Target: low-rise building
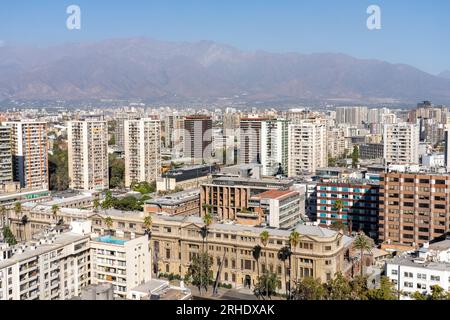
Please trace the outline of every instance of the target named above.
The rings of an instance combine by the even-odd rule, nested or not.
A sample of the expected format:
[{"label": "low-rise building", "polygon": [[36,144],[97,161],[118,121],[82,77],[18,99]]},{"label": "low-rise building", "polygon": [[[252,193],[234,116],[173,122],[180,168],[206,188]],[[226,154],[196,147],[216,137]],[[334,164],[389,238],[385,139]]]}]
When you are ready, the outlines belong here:
[{"label": "low-rise building", "polygon": [[126,298],[129,290],[150,280],[151,278],[151,256],[149,248],[149,241],[147,235],[132,239],[128,239],[119,236],[103,235],[92,239],[91,244],[92,251],[93,275],[92,284],[105,283],[112,283],[114,287],[114,294],[119,297]]},{"label": "low-rise building", "polygon": [[284,191],[280,190],[270,190],[254,196],[249,199],[249,207],[254,209],[256,211],[261,210],[265,217],[267,225],[275,228],[288,229],[292,228],[302,221],[301,217],[304,215],[305,207],[305,201],[298,192],[289,190]]},{"label": "low-rise building", "polygon": [[446,291],[450,291],[450,239],[432,244],[426,244],[419,250],[412,254],[408,253],[397,256],[387,262],[385,266],[386,274],[396,286],[396,289],[402,292],[403,296],[407,299],[412,293],[418,292],[424,294],[432,294],[432,286],[439,286]]},{"label": "low-rise building", "polygon": [[144,212],[152,213],[156,213],[163,212],[173,215],[183,215],[187,216],[192,215],[199,215],[200,211],[200,193],[199,189],[194,189],[180,192],[172,194],[158,198],[149,200],[145,202],[144,208]]}]

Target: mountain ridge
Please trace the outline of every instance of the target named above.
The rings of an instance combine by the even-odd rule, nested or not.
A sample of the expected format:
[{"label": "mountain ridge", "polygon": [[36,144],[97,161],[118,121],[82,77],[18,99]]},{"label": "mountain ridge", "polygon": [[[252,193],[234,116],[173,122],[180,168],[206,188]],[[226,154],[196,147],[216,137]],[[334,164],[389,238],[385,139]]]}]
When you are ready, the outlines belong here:
[{"label": "mountain ridge", "polygon": [[173,99],[186,100],[205,100],[226,99],[247,101],[308,100],[326,101],[391,103],[430,100],[440,103],[450,103],[450,79],[432,75],[405,64],[394,64],[375,59],[360,59],[341,53],[322,53],[304,54],[292,52],[284,53],[272,53],[260,50],[254,51],[243,51],[231,46],[210,41],[188,42],[170,42],[144,38],[122,38],[92,42],[72,43],[44,48],[0,46],[0,99],[125,99],[134,98],[164,101]]}]

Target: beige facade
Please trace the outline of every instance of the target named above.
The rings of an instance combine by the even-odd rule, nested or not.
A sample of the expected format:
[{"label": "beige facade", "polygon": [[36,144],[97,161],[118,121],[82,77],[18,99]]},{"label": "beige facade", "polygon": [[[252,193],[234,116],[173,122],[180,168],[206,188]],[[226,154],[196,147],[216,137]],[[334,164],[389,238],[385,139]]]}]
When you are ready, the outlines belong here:
[{"label": "beige facade", "polygon": [[142,119],[138,120],[128,120],[124,122],[124,139],[125,161],[125,186],[130,187],[133,182],[152,182],[157,180],[161,174],[161,124],[159,120],[147,119]]},{"label": "beige facade", "polygon": [[84,121],[70,121],[68,124],[68,150],[69,168],[70,188],[77,190],[104,190],[109,188],[108,140],[108,127],[106,121],[90,120]]},{"label": "beige facade", "polygon": [[305,172],[310,173],[315,173],[316,169],[327,167],[328,162],[327,145],[327,131],[326,120],[318,119],[314,119],[310,120],[303,120],[296,124],[289,125],[289,156],[288,177],[302,176]]},{"label": "beige facade", "polygon": [[13,158],[13,171],[14,181],[19,181],[22,189],[48,189],[49,184],[48,179],[48,149],[47,126],[47,122],[21,121],[7,122],[3,124],[11,128],[11,150]]}]

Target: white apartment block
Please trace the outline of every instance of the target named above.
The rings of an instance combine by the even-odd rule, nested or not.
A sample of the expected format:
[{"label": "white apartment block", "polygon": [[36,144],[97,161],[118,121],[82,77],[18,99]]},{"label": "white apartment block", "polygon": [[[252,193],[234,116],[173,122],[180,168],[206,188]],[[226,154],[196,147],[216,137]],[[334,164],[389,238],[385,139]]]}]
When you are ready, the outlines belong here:
[{"label": "white apartment block", "polygon": [[387,124],[384,128],[384,157],[387,164],[419,164],[419,127],[417,124],[401,123],[396,124]]},{"label": "white apartment block", "polygon": [[336,108],[336,124],[350,124],[359,126],[367,122],[368,118],[368,108],[363,106],[358,106],[354,107],[340,107]]},{"label": "white apartment block", "polygon": [[82,287],[87,286],[90,282],[90,236],[75,229],[74,231],[60,234],[54,233],[49,233],[38,240],[12,247],[5,244],[0,246],[0,300],[64,300],[80,295]]},{"label": "white apartment block", "polygon": [[315,119],[311,120],[304,120],[296,124],[289,124],[289,156],[288,177],[302,176],[306,172],[311,173],[315,173],[316,169],[326,167],[328,163],[327,144],[327,130],[326,121],[321,119]]},{"label": "white apartment block", "polygon": [[124,139],[125,161],[125,186],[130,187],[133,182],[150,182],[155,181],[161,176],[161,124],[159,120],[147,119],[142,119],[138,120],[126,120],[124,123]]},{"label": "white apartment block", "polygon": [[349,143],[349,139],[347,134],[348,130],[344,127],[337,127],[333,128],[329,128],[327,131],[327,137],[328,153],[331,157],[336,158],[343,156],[350,148]]},{"label": "white apartment block", "polygon": [[239,164],[253,164],[258,163],[262,165],[262,174],[266,176],[273,176],[277,173],[280,163],[286,173],[288,167],[288,122],[283,119],[259,118],[242,118],[240,124],[240,135]]},{"label": "white apartment block", "polygon": [[106,121],[92,120],[84,121],[70,121],[68,124],[68,150],[69,166],[70,188],[77,190],[101,190],[108,189],[109,185],[108,144],[108,127]]},{"label": "white apartment block", "polygon": [[427,243],[416,254],[399,256],[387,262],[385,266],[386,276],[396,285],[396,289],[403,293],[403,297],[407,299],[410,294],[417,292],[424,294],[432,294],[432,287],[438,285],[446,291],[450,291],[450,240],[445,240],[431,245]]},{"label": "white apartment block", "polygon": [[283,119],[275,119],[261,122],[260,140],[261,146],[261,154],[262,174],[266,176],[275,176],[280,166],[280,163],[286,175],[288,168],[288,122]]},{"label": "white apartment block", "polygon": [[92,251],[93,275],[93,284],[108,282],[113,284],[114,288],[114,294],[119,297],[126,298],[129,291],[134,288],[151,280],[151,257],[149,245],[149,240],[147,235],[130,240],[122,239],[107,235],[92,239],[91,245]]},{"label": "white apartment block", "polygon": [[11,128],[11,149],[13,165],[13,175],[14,181],[20,182],[21,188],[32,189],[43,188],[48,190],[48,150],[47,127],[46,122],[20,121],[2,123]]}]

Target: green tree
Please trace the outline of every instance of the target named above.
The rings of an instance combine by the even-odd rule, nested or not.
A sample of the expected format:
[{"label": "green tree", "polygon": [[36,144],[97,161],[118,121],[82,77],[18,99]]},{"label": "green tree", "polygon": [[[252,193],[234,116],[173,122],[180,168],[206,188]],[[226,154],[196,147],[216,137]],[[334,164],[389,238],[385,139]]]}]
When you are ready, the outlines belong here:
[{"label": "green tree", "polygon": [[107,190],[105,194],[105,198],[102,203],[101,205],[102,209],[107,210],[105,209],[109,209],[113,207],[114,207],[116,200],[112,195],[111,191]]},{"label": "green tree", "polygon": [[198,288],[201,295],[202,289],[208,290],[208,286],[213,280],[213,272],[210,268],[209,262],[211,258],[206,252],[201,252],[193,256],[191,263],[188,269],[188,273],[187,274],[190,279],[190,283],[191,283]]},{"label": "green tree", "polygon": [[51,209],[52,213],[52,215],[55,221],[58,222],[58,220],[59,206],[57,204],[53,204],[55,205],[52,205]]},{"label": "green tree", "polygon": [[411,298],[415,299],[413,300],[428,300],[428,296],[417,291],[415,292],[411,295]]},{"label": "green tree", "polygon": [[448,298],[448,294],[443,288],[438,285],[433,285],[435,286],[431,286],[431,293],[430,300],[447,300]]},{"label": "green tree", "polygon": [[125,181],[124,183],[125,175],[125,160],[120,158],[115,154],[113,154],[109,156],[109,161],[108,159],[110,171],[110,180],[109,185],[111,189],[120,188],[124,188],[125,186]]},{"label": "green tree", "polygon": [[[267,256],[268,258],[268,252],[267,254],[266,250],[269,240],[270,235],[268,231],[266,230],[260,233],[260,240],[264,247],[265,251],[264,253],[265,257],[265,267],[263,271],[264,273],[268,273],[268,261]],[[268,294],[269,290],[266,288],[265,292]],[[268,280],[269,278],[266,274],[266,278],[264,279]],[[269,297],[267,294],[267,298]]]},{"label": "green tree", "polygon": [[112,218],[108,216],[108,217],[105,218],[104,221],[107,227],[110,234],[112,234],[113,219]]},{"label": "green tree", "polygon": [[288,246],[284,246],[279,250],[277,255],[278,259],[282,262],[284,267],[285,285],[286,297],[289,298],[289,290],[290,290],[289,286],[290,286],[288,281],[287,278],[288,273],[287,260],[288,262],[292,253],[289,247]]},{"label": "green tree", "polygon": [[367,284],[367,277],[357,276],[350,281],[350,285],[352,289],[352,300],[368,300],[368,292],[369,290]]},{"label": "green tree", "polygon": [[364,254],[366,251],[370,253],[373,246],[373,243],[371,239],[366,236],[363,232],[360,232],[356,237],[353,243],[353,247],[358,250],[360,250],[360,268],[361,276],[365,275],[364,274]]},{"label": "green tree", "polygon": [[293,300],[323,300],[327,299],[327,291],[324,285],[320,281],[319,279],[314,278],[310,277],[306,277],[297,282],[296,287],[293,293]]},{"label": "green tree", "polygon": [[144,219],[144,220],[143,224],[146,229],[147,232],[150,233],[153,221],[152,223],[152,217],[149,215],[147,215]]},{"label": "green tree", "polygon": [[93,202],[93,206],[94,212],[96,212],[97,213],[100,206],[100,201],[98,199],[94,199]]},{"label": "green tree", "polygon": [[388,277],[383,276],[381,279],[380,284],[380,288],[376,289],[372,289],[368,291],[368,299],[371,300],[398,300],[397,294],[394,285]]},{"label": "green tree", "polygon": [[151,183],[144,181],[145,182],[134,183],[136,182],[132,183],[131,188],[133,191],[141,193],[143,195],[152,193],[156,192],[156,181],[154,181]]},{"label": "green tree", "polygon": [[357,168],[359,163],[359,148],[356,144],[353,149],[352,156],[352,166],[353,168]]},{"label": "green tree", "polygon": [[17,241],[14,235],[9,227],[4,227],[2,231],[4,240],[11,246],[16,245],[17,243]]},{"label": "green tree", "polygon": [[[290,257],[290,282],[289,286],[292,292],[292,269],[296,268],[295,269],[295,274],[296,276],[297,277],[298,270],[296,263],[294,263],[294,265],[292,268],[292,258],[293,254],[295,257],[295,253],[300,240],[300,236],[299,232],[295,231],[292,231],[289,237],[289,241],[291,248],[292,253]],[[296,262],[296,259],[293,261]],[[295,280],[296,282],[297,280],[297,278]]]},{"label": "green tree", "polygon": [[63,191],[69,189],[70,180],[68,172],[68,152],[67,143],[64,137],[60,137],[54,141],[52,153],[49,153],[48,157],[49,185],[50,190],[57,191]]},{"label": "green tree", "polygon": [[280,281],[278,277],[275,273],[271,272],[267,269],[258,279],[258,280],[254,288],[254,293],[257,298],[266,296],[269,300],[273,295],[275,295],[277,291],[277,289],[280,285]]},{"label": "green tree", "polygon": [[353,300],[353,289],[349,281],[340,272],[336,274],[335,278],[329,281],[328,281],[327,285],[328,293],[328,298],[331,300]]},{"label": "green tree", "polygon": [[261,250],[262,250],[261,246],[257,245],[253,247],[252,254],[253,257],[256,262],[257,272],[257,276],[258,280],[260,278],[260,274],[259,261],[261,254]]}]

